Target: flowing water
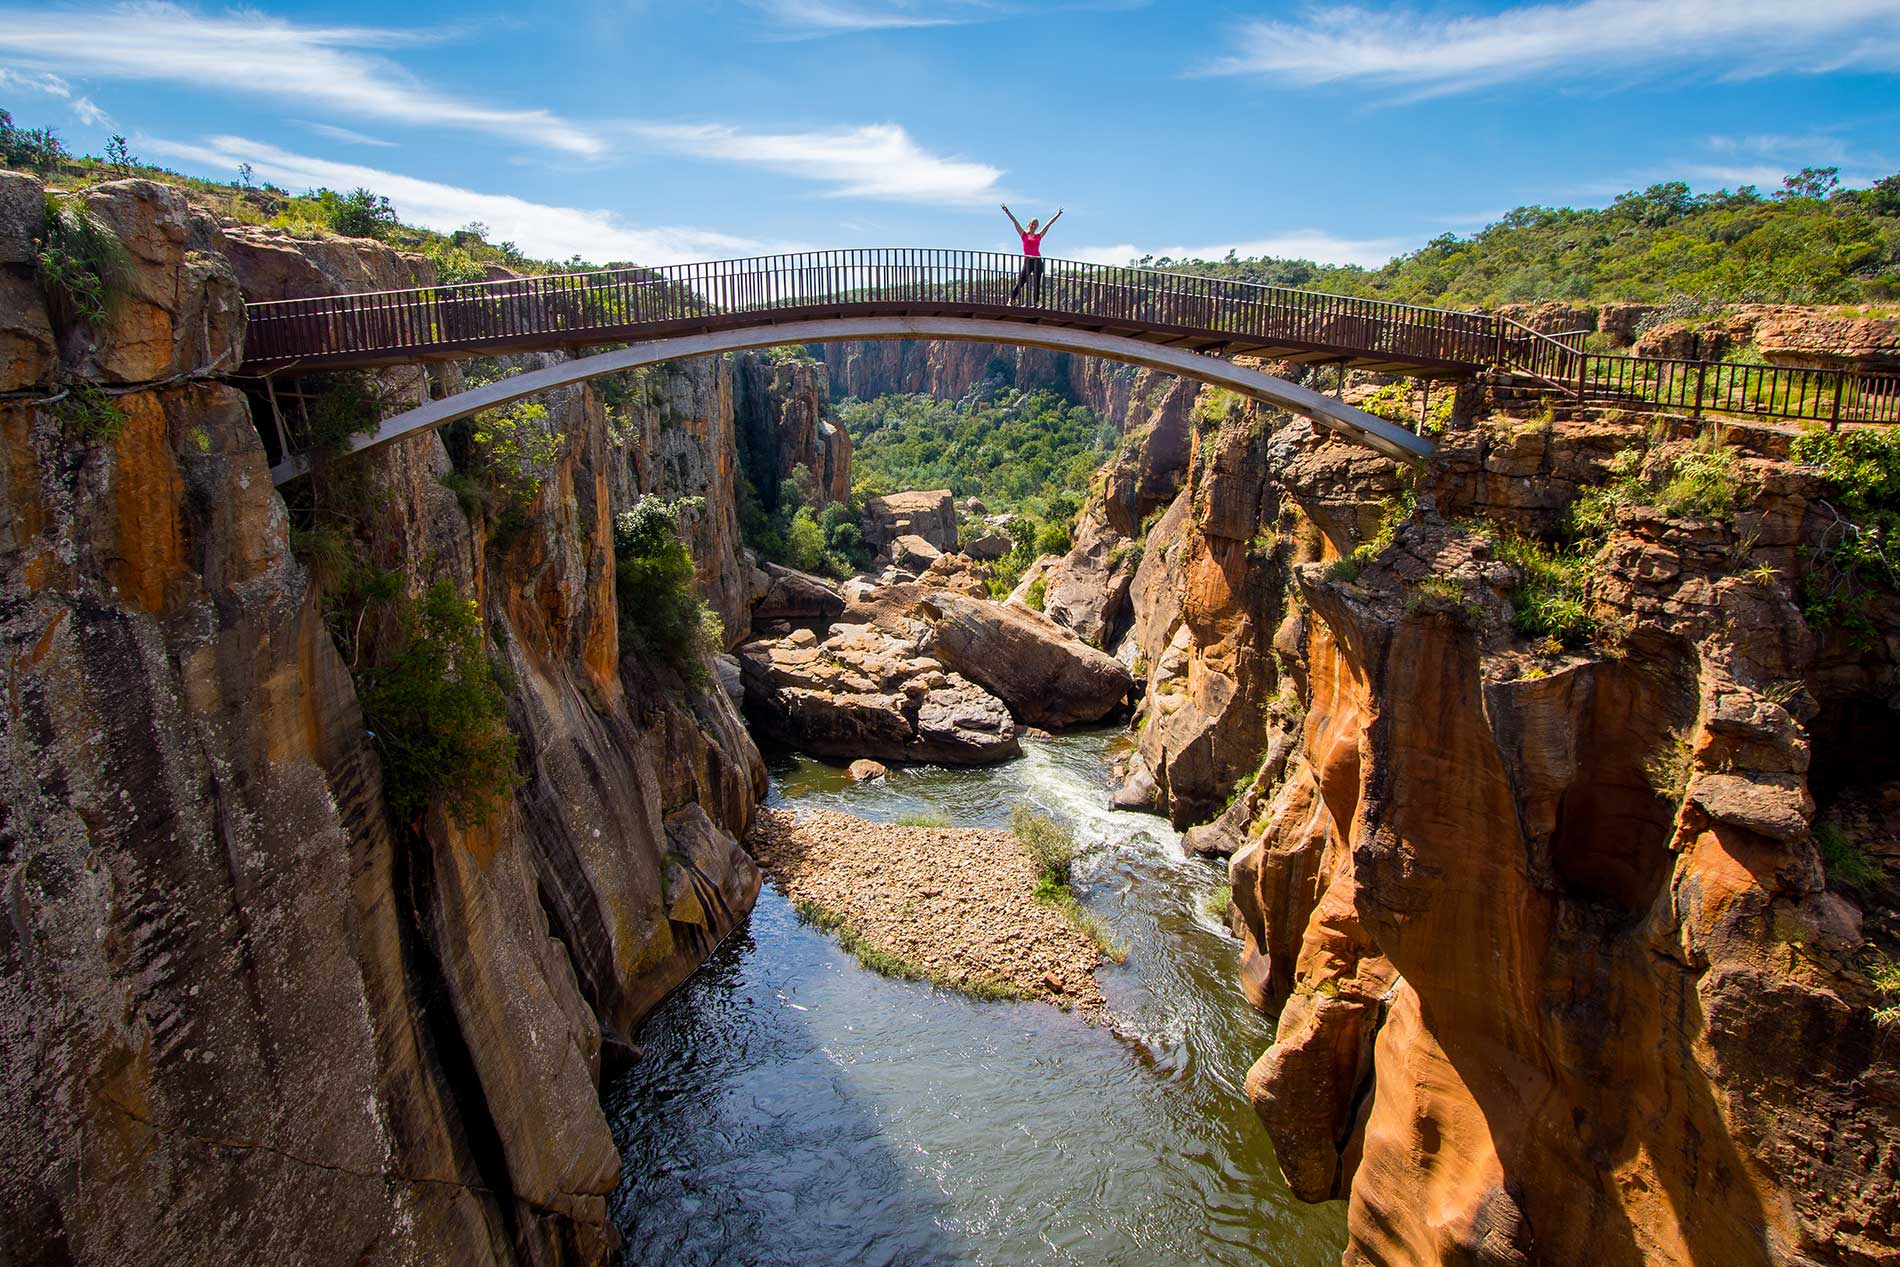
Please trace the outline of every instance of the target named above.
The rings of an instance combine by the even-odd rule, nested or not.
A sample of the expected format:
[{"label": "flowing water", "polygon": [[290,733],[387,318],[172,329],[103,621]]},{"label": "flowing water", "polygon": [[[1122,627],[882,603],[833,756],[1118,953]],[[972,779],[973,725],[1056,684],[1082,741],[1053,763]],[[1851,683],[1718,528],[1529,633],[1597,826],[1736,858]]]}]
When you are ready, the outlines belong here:
[{"label": "flowing water", "polygon": [[878,821],[933,810],[962,825],[1003,827],[1016,804],[1031,804],[1071,823],[1087,851],[1076,867],[1076,888],[1130,950],[1126,964],[1099,971],[1117,1028],[1096,1027],[1045,1004],[983,1002],[865,971],[827,935],[802,924],[769,881],[750,920],[641,1030],[642,1057],[608,1089],[607,1102],[624,1163],[612,1210],[630,1264],[890,1264],[1337,1265],[1344,1245],[1342,1206],[1302,1206],[1287,1191],[1240,1086],[1248,1065],[1270,1042],[1270,1025],[1242,1000],[1235,983],[1236,943],[1203,904],[1225,879],[1219,866],[1185,857],[1163,819],[1108,810],[1104,758],[1115,735],[1091,731],[1025,744],[1024,758],[984,770],[904,769],[870,785],[849,785],[840,771],[799,757],[776,760],[771,804],[838,809]]}]

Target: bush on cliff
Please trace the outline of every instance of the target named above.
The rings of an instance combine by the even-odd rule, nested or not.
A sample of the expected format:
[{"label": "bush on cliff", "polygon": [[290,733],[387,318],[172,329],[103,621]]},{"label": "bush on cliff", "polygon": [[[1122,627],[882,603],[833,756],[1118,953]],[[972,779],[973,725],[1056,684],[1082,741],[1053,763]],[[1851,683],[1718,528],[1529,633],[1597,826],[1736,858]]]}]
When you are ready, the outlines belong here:
[{"label": "bush on cliff", "polygon": [[397,216],[388,198],[361,187],[345,194],[321,187],[312,195],[325,222],[332,231],[347,236],[381,239],[398,224]]},{"label": "bush on cliff", "polygon": [[629,510],[615,516],[614,533],[617,599],[623,635],[657,664],[671,664],[697,689],[709,681],[708,658],[723,649],[724,635],[719,619],[695,593],[695,565],[681,537],[680,513],[701,502],[694,498],[672,503],[648,494]]},{"label": "bush on cliff", "polygon": [[55,132],[46,128],[25,128],[16,126],[9,112],[0,108],[0,168],[29,171],[44,174],[53,171],[67,156],[64,146]]},{"label": "bush on cliff", "polygon": [[516,742],[505,723],[505,695],[487,653],[483,628],[475,602],[462,597],[448,580],[440,580],[414,602],[395,596],[398,635],[379,663],[358,673],[357,692],[372,739],[383,758],[385,801],[397,822],[411,822],[432,805],[440,802],[459,823],[484,823],[517,785]]},{"label": "bush on cliff", "polygon": [[76,199],[48,194],[45,199],[43,228],[34,243],[36,271],[53,321],[61,330],[83,323],[98,327],[116,312],[131,284],[132,270],[128,253],[114,231]]},{"label": "bush on cliff", "polygon": [[755,486],[741,470],[737,483],[742,540],[765,560],[807,572],[843,579],[869,563],[871,553],[864,545],[861,531],[862,499],[855,490],[847,501],[824,502],[809,469],[799,466],[779,484],[777,509],[769,513],[764,509]]},{"label": "bush on cliff", "polygon": [[1822,431],[1816,428],[1797,437],[1790,448],[1793,459],[1819,468],[1825,498],[1818,506],[1824,521],[1820,543],[1809,552],[1812,566],[1803,582],[1804,612],[1811,623],[1843,627],[1858,644],[1871,643],[1875,632],[1867,610],[1876,592],[1900,590],[1900,563],[1894,547],[1900,536],[1900,435],[1891,430]]}]

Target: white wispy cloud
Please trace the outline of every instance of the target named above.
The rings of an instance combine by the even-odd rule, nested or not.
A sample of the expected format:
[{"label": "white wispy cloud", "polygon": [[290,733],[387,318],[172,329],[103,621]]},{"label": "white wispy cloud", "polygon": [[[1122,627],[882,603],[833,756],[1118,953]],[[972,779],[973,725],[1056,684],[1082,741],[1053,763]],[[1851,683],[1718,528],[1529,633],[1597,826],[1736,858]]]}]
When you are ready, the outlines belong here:
[{"label": "white wispy cloud", "polygon": [[1458,19],[1400,9],[1311,6],[1295,20],[1258,20],[1239,27],[1234,50],[1204,69],[1215,74],[1258,74],[1297,84],[1357,81],[1435,95],[1554,74],[1629,73],[1687,66],[1722,77],[1900,68],[1900,0],[1830,0],[1795,5],[1783,0],[1582,0],[1578,3],[1541,3]]},{"label": "white wispy cloud", "polygon": [[0,90],[25,91],[54,97],[66,101],[69,109],[84,124],[89,126],[110,125],[111,121],[109,114],[86,96],[73,94],[71,84],[59,75],[44,72],[22,71],[0,66]]},{"label": "white wispy cloud", "polygon": [[855,2],[826,0],[751,0],[752,5],[781,27],[781,33],[810,36],[873,30],[890,30],[960,25],[994,19],[998,14],[993,6],[980,0],[862,0]]},{"label": "white wispy cloud", "polygon": [[308,122],[304,125],[320,135],[351,144],[385,148],[395,148],[395,142],[339,126],[316,122]]},{"label": "white wispy cloud", "polygon": [[230,172],[248,161],[260,178],[291,189],[368,187],[388,197],[403,221],[446,232],[478,220],[489,226],[494,240],[510,240],[535,258],[565,259],[577,255],[594,262],[629,261],[652,265],[804,249],[797,243],[765,242],[688,227],[629,225],[610,212],[530,202],[514,196],[484,193],[369,167],[299,155],[268,144],[233,136],[217,136],[198,143],[139,137],[142,151],[201,165],[212,173]]},{"label": "white wispy cloud", "polygon": [[806,132],[751,132],[723,124],[634,123],[627,126],[633,136],[649,145],[687,157],[755,165],[780,174],[828,185],[832,196],[944,205],[976,205],[999,199],[1002,170],[991,165],[933,154],[920,147],[900,125],[881,124]]},{"label": "white wispy cloud", "polygon": [[430,86],[373,50],[421,42],[429,37],[370,27],[304,25],[251,10],[210,16],[161,0],[139,0],[108,7],[0,7],[0,51],[12,62],[40,72],[217,89],[320,106],[346,116],[479,131],[586,156],[598,155],[605,146],[591,131],[544,109],[497,108]]},{"label": "white wispy cloud", "polygon": [[1324,264],[1354,264],[1370,267],[1382,265],[1405,246],[1399,239],[1348,239],[1317,230],[1298,230],[1267,238],[1199,246],[1140,246],[1130,243],[1079,247],[1072,250],[1050,250],[1053,254],[1088,262],[1122,265],[1145,256],[1183,260],[1220,260],[1231,251],[1240,258],[1266,257],[1307,259]]}]

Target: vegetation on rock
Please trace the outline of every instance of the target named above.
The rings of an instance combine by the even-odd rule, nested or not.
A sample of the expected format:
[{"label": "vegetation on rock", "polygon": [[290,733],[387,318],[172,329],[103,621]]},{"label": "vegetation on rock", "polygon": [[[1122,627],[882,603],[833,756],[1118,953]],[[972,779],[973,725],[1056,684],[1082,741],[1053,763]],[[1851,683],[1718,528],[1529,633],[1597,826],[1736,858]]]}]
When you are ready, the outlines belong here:
[{"label": "vegetation on rock", "polygon": [[383,760],[385,800],[397,821],[410,821],[432,805],[440,802],[459,823],[484,823],[518,784],[515,737],[506,728],[504,691],[488,656],[481,619],[474,601],[462,597],[448,580],[438,580],[414,603],[396,594],[398,638],[379,663],[358,673],[357,691],[367,724]]},{"label": "vegetation on rock", "polygon": [[708,658],[723,649],[724,633],[719,618],[696,593],[694,563],[681,536],[679,512],[698,503],[698,498],[672,502],[647,494],[631,509],[615,516],[614,529],[616,586],[622,632],[632,643],[648,653],[654,662],[675,665],[692,686],[703,688],[708,681]]},{"label": "vegetation on rock", "polygon": [[765,560],[807,572],[839,578],[847,577],[869,562],[870,552],[864,545],[861,526],[862,499],[856,490],[848,501],[826,503],[820,496],[810,470],[800,465],[779,484],[777,509],[767,513],[752,482],[741,469],[736,478],[742,539]]},{"label": "vegetation on rock", "polygon": [[99,327],[116,311],[131,283],[131,264],[124,246],[111,228],[74,198],[46,195],[43,228],[34,241],[34,262],[51,317],[61,329],[84,323]]},{"label": "vegetation on rock", "polygon": [[1867,609],[1875,593],[1900,590],[1900,575],[1893,556],[1894,542],[1900,531],[1900,435],[1891,430],[1852,430],[1832,432],[1815,429],[1796,437],[1790,451],[1795,460],[1819,467],[1825,495],[1824,512],[1830,516],[1804,582],[1804,609],[1809,620],[1818,625],[1840,625],[1859,643],[1870,643],[1875,633]]}]

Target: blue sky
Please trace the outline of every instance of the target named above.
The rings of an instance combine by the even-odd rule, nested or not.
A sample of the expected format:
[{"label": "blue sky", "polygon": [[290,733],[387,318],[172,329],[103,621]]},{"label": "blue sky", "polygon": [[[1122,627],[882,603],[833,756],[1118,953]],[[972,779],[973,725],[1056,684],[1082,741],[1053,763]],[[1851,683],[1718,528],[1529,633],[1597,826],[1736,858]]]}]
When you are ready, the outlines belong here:
[{"label": "blue sky", "polygon": [[1522,203],[1601,204],[1620,191],[1675,177],[1705,189],[1749,183],[1770,187],[1802,165],[1838,165],[1851,184],[1900,171],[1900,0],[1619,0],[1342,6],[1239,0],[1211,5],[1113,0],[641,0],[565,5],[264,3],[240,10],[159,3],[0,3],[0,103],[22,123],[54,125],[74,148],[96,152],[118,130],[140,156],[193,174],[228,179],[241,161],[285,187],[366,185],[390,196],[404,219],[446,230],[479,219],[535,255],[658,263],[797,247],[905,245],[1013,248],[1000,200],[1025,217],[1067,207],[1047,253],[1118,261],[1139,253],[1273,253],[1372,263],[1447,231],[1468,232]]}]

